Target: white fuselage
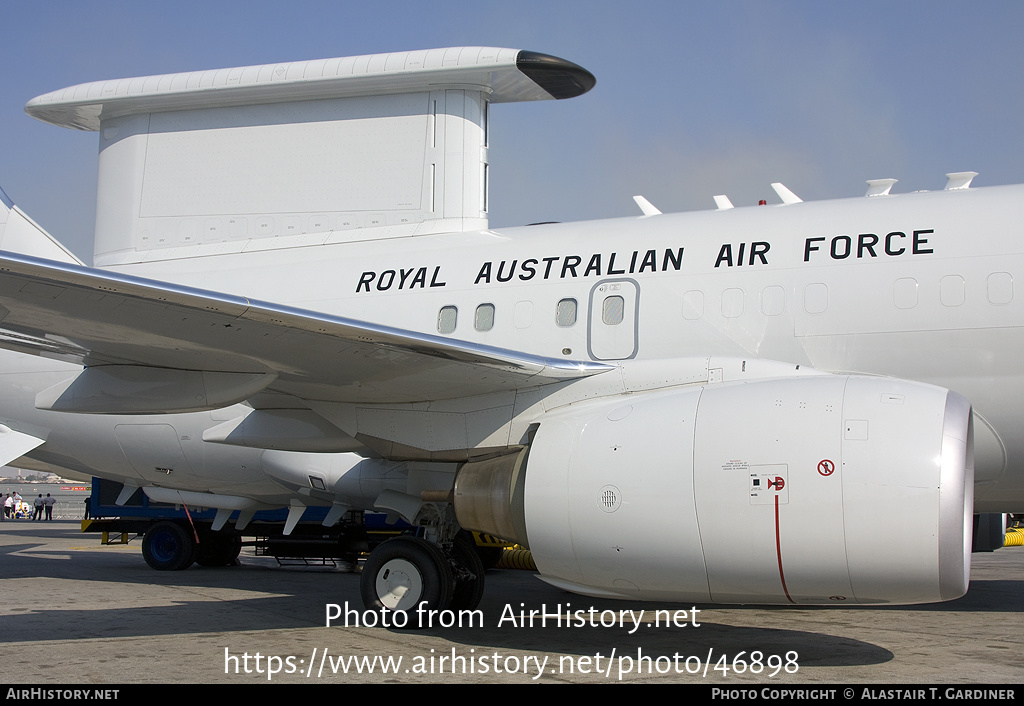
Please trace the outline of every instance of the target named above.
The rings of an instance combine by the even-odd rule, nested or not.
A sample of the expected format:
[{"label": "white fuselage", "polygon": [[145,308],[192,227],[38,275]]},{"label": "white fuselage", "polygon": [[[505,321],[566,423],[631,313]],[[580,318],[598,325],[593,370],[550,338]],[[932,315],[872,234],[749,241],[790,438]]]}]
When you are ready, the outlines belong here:
[{"label": "white fuselage", "polygon": [[[495,231],[388,238],[373,230],[353,231],[341,242],[320,246],[226,252],[185,259],[156,260],[113,268],[120,272],[532,354],[573,360],[590,359],[624,365],[636,360],[716,355],[784,361],[825,371],[875,374],[928,382],[950,388],[972,401],[976,417],[976,511],[1024,511],[1024,441],[1014,432],[1024,410],[1018,352],[1024,342],[1024,302],[1012,285],[1024,267],[1024,185],[536,226]],[[71,420],[85,428],[111,426],[111,418],[37,412],[30,402],[41,386],[27,383],[23,373],[8,372],[3,379],[32,389],[19,397],[4,396],[4,417],[32,416],[32,423],[54,430]],[[171,416],[200,432],[181,442],[186,457],[191,446],[202,447],[201,430],[228,416],[216,412]],[[199,474],[218,479],[219,489],[249,481],[235,457],[218,471],[211,467]],[[113,466],[100,458],[88,464],[97,474]],[[191,452],[211,461],[220,452],[207,450]],[[63,450],[84,459],[85,451]]]}]

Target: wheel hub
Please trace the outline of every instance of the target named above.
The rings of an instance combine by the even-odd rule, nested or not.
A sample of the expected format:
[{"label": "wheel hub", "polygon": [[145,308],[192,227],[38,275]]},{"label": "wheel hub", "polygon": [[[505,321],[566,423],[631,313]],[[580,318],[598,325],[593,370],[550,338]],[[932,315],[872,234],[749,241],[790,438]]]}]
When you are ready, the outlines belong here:
[{"label": "wheel hub", "polygon": [[376,580],[376,592],[381,602],[389,609],[405,611],[415,609],[423,594],[423,580],[420,573],[412,562],[404,559],[392,559],[384,564],[378,573]]}]

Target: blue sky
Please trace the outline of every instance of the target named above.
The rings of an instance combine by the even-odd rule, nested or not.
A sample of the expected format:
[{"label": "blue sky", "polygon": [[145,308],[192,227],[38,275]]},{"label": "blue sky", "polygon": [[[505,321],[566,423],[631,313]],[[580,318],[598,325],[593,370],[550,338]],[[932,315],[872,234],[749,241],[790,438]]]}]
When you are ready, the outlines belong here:
[{"label": "blue sky", "polygon": [[807,2],[489,2],[311,2],[140,2],[4,1],[0,122],[4,143],[0,185],[15,202],[83,258],[90,260],[94,212],[97,136],[38,124],[22,111],[29,98],[69,85],[108,78],[445,46],[482,45],[530,49],[563,57],[590,69],[599,80],[593,92],[570,101],[501,105],[492,110],[491,225],[498,227],[537,221],[611,217],[638,213],[630,197],[641,192],[664,211],[711,208],[713,194],[727,193],[737,206],[775,198],[768,183],[780,180],[806,200],[862,195],[867,178],[898,177],[894,192],[942,188],[946,171],[978,170],[975,186],[1024,182],[1024,48],[1024,2]]}]

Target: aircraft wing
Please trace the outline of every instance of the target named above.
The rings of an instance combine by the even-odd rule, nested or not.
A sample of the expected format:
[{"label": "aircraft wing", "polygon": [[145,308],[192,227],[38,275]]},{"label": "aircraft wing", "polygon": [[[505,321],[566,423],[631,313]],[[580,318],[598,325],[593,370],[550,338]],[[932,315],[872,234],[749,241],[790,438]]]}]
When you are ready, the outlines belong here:
[{"label": "aircraft wing", "polygon": [[[611,368],[599,363],[545,358],[346,318],[0,251],[0,347],[81,363],[93,377],[80,393],[107,396],[134,387],[188,388],[199,379],[217,402],[200,402],[193,409],[231,404],[264,390],[315,400],[391,403],[446,399],[501,391],[588,376]],[[74,411],[122,411],[114,401],[108,409],[78,409]],[[186,411],[189,405],[172,407],[154,411]]]}]

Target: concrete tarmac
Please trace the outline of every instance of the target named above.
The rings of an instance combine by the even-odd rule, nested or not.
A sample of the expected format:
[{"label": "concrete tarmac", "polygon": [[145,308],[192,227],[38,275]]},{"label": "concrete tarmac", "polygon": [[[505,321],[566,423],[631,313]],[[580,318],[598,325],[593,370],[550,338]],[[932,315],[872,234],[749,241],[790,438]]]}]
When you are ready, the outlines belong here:
[{"label": "concrete tarmac", "polygon": [[[326,625],[326,605],[335,604],[362,613],[358,574],[323,568],[279,567],[274,559],[243,554],[242,566],[216,569],[196,567],[180,572],[153,572],[141,558],[141,539],[126,545],[100,545],[98,535],[80,533],[78,521],[8,521],[0,524],[0,661],[7,683],[46,685],[160,683],[189,684],[240,683],[559,683],[662,682],[735,686],[874,683],[935,684],[1020,684],[1024,643],[1024,549],[1016,547],[973,556],[972,584],[966,597],[945,604],[874,608],[805,608],[696,605],[665,605],[598,600],[565,593],[545,584],[526,571],[492,570],[478,616],[483,624],[410,630]],[[598,625],[556,625],[556,613]],[[520,610],[536,610],[532,626],[520,624]],[[665,626],[666,615],[678,624]]]}]

